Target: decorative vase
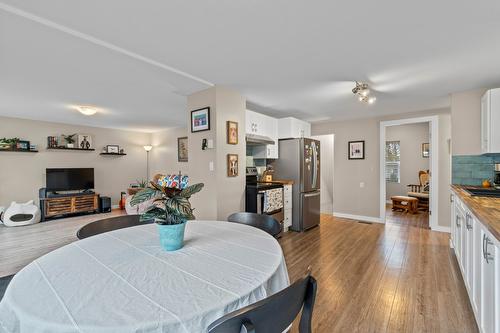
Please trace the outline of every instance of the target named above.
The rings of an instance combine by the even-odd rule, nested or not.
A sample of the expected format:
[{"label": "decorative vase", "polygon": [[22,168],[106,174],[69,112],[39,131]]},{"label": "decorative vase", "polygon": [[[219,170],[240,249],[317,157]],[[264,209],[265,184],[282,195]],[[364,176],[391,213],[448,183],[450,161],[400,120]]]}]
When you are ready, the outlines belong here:
[{"label": "decorative vase", "polygon": [[174,251],[179,249],[183,247],[184,243],[184,239],[185,227],[187,223],[186,221],[179,224],[157,224],[160,238],[160,242],[163,249],[167,251]]}]

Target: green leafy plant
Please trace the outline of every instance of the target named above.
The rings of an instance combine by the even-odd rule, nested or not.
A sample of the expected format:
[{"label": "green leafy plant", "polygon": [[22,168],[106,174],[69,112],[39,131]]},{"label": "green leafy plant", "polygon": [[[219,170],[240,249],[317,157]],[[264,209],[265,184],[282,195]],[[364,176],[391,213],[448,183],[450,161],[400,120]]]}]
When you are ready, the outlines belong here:
[{"label": "green leafy plant", "polygon": [[149,187],[142,190],[133,196],[130,202],[132,206],[136,205],[149,200],[154,199],[151,205],[141,216],[141,221],[154,219],[156,223],[164,225],[181,224],[187,220],[191,220],[195,218],[193,214],[194,209],[192,209],[189,200],[192,195],[200,191],[204,186],[203,182],[189,186],[182,190],[177,188],[162,186],[150,181]]},{"label": "green leafy plant", "polygon": [[5,138],[5,137],[0,139],[0,149],[4,149],[3,150],[15,148],[16,144],[21,140],[18,138]]},{"label": "green leafy plant", "polygon": [[76,132],[75,134],[67,135],[62,135],[62,136],[68,144],[72,144],[76,141],[74,137],[77,135]]},{"label": "green leafy plant", "polygon": [[146,188],[148,185],[148,181],[144,179],[140,179],[142,180],[136,180],[136,182],[138,186],[138,187],[142,188]]}]

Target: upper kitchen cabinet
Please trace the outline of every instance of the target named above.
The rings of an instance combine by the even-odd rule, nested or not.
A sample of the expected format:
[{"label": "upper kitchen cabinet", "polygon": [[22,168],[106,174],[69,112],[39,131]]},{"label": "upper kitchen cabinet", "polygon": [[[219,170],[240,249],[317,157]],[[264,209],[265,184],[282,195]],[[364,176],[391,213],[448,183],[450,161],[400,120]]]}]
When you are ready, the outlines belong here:
[{"label": "upper kitchen cabinet", "polygon": [[500,127],[497,125],[500,124],[500,88],[488,90],[482,97],[481,100],[481,149],[482,153],[500,153]]},{"label": "upper kitchen cabinet", "polygon": [[278,120],[278,139],[292,138],[311,137],[311,124],[307,122],[291,117],[283,118]]},{"label": "upper kitchen cabinet", "polygon": [[252,146],[252,155],[254,158],[271,159],[277,159],[279,155],[278,154],[278,120],[272,117],[248,110],[246,112],[246,124],[247,146]]}]

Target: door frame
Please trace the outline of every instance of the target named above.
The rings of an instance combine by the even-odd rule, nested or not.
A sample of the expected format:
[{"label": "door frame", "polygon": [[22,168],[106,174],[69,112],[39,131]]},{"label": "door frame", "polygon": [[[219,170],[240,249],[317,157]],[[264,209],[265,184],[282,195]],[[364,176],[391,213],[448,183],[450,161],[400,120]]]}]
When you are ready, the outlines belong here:
[{"label": "door frame", "polygon": [[439,190],[438,192],[439,183],[439,116],[435,115],[433,116],[419,117],[385,121],[380,121],[380,145],[379,149],[380,157],[380,176],[379,180],[380,184],[380,219],[382,223],[386,223],[386,191],[385,168],[385,155],[386,133],[386,128],[392,126],[421,123],[429,122],[430,152],[429,160],[430,168],[430,189],[429,210],[430,214],[429,219],[429,225],[432,230],[440,230],[438,223],[439,210]]}]

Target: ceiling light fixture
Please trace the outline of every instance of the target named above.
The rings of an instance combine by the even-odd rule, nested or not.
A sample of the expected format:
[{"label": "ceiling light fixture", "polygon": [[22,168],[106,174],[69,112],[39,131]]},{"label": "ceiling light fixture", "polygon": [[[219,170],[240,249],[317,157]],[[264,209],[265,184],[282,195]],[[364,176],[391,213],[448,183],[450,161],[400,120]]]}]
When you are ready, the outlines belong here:
[{"label": "ceiling light fixture", "polygon": [[372,104],[376,102],[376,97],[372,96],[370,96],[371,92],[367,83],[364,83],[356,81],[356,85],[352,90],[353,94],[357,95],[360,102],[364,102],[368,104]]},{"label": "ceiling light fixture", "polygon": [[89,116],[96,114],[98,111],[99,110],[95,107],[86,105],[75,106],[76,110],[77,110],[84,115]]}]

